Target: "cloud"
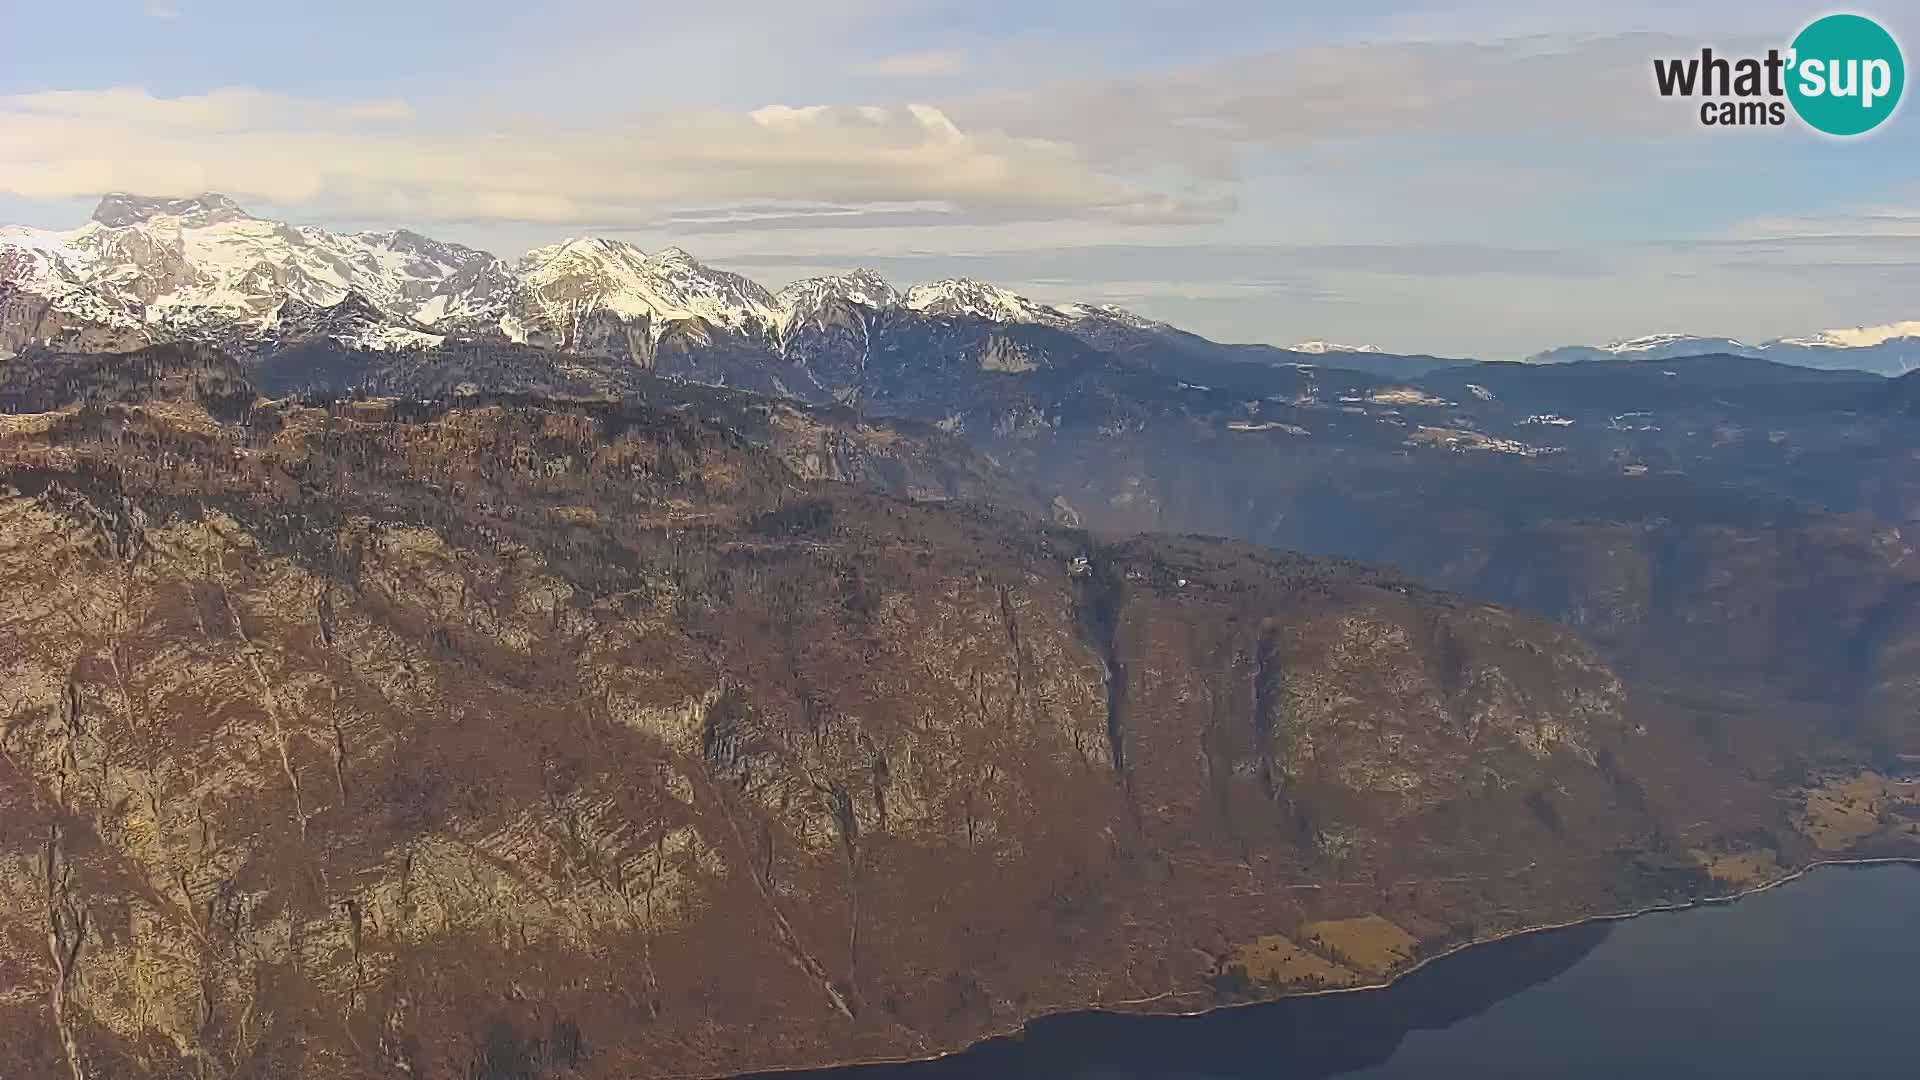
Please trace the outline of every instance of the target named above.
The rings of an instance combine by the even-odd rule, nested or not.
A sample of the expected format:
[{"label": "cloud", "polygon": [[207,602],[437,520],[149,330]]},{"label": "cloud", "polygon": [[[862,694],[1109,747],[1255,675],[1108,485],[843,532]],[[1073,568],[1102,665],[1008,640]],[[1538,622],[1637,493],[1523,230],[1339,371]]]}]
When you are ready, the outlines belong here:
[{"label": "cloud", "polygon": [[671,213],[660,227],[679,235],[830,229],[872,229],[994,223],[991,215],[977,212],[963,215],[938,204],[912,204],[893,206],[778,206],[728,207]]},{"label": "cloud", "polygon": [[513,221],[549,224],[644,225],[673,207],[695,202],[835,202],[882,210],[934,207],[962,220],[971,215],[994,220],[1083,219],[1150,224],[1202,221],[1217,215],[1217,203],[1183,199],[1097,168],[1074,141],[958,123],[935,106],[770,106],[746,112],[692,111],[646,114],[572,127],[548,119],[426,114],[398,101],[325,102],[239,88],[171,99],[125,88],[0,96],[0,190],[30,198],[78,197],[115,189],[158,194],[212,190],[279,205],[324,205],[329,212],[412,221]]},{"label": "cloud", "polygon": [[1818,215],[1772,215],[1745,220],[1694,247],[1714,253],[1725,268],[1798,272],[1812,270],[1848,268],[1883,270],[1899,267],[1920,268],[1920,209],[1878,207]]},{"label": "cloud", "polygon": [[143,0],[141,8],[142,15],[149,18],[164,19],[174,19],[180,17],[180,10],[168,0]]},{"label": "cloud", "polygon": [[[1265,288],[1278,280],[1296,281],[1300,276],[1339,273],[1447,278],[1469,275],[1524,275],[1532,277],[1585,277],[1601,272],[1597,264],[1575,252],[1462,243],[1342,244],[1104,244],[963,252],[870,253],[853,257],[862,263],[907,281],[961,274],[994,280],[1015,276],[1028,281],[1052,279],[1097,284],[1159,280],[1177,282],[1183,291],[1200,281],[1239,283],[1239,287]],[[732,262],[763,267],[818,264],[818,254],[799,252],[739,253],[730,256]]]},{"label": "cloud", "polygon": [[[420,221],[501,221],[610,228],[646,228],[677,207],[742,202],[796,204],[789,212],[757,215],[760,228],[875,227],[1082,219],[1123,224],[1177,225],[1222,220],[1234,213],[1249,156],[1369,138],[1408,141],[1545,131],[1641,137],[1700,131],[1691,113],[1652,93],[1649,58],[1681,48],[1675,39],[1630,35],[1572,40],[1532,38],[1487,45],[1442,42],[1313,46],[1108,78],[1059,81],[936,104],[766,106],[751,110],[690,109],[580,119],[421,109],[397,99],[337,102],[238,88],[165,98],[137,88],[55,91],[0,98],[0,191],[33,198],[84,197],[106,189],[164,193],[220,189],[243,199],[316,208],[330,215]],[[889,56],[863,66],[867,72],[902,76],[952,71],[968,58],[958,49]],[[737,231],[753,223],[725,215],[678,225],[684,231]],[[803,208],[810,201],[845,205],[846,213],[826,216]]]},{"label": "cloud", "polygon": [[1741,222],[1728,231],[1726,239],[1732,243],[1758,245],[1857,240],[1877,240],[1890,239],[1911,241],[1920,238],[1920,209],[1875,208],[1851,213],[1794,216],[1784,215],[1760,217]]},{"label": "cloud", "polygon": [[853,66],[849,70],[856,74],[892,78],[918,78],[943,76],[957,74],[968,67],[968,55],[965,49],[940,49],[896,54]]},{"label": "cloud", "polygon": [[159,99],[138,88],[112,88],[94,91],[49,91],[0,98],[0,122],[23,132],[31,125],[63,122],[99,128],[122,127],[158,134],[186,137],[218,136],[277,129],[293,133],[321,132],[330,127],[360,121],[378,122],[408,119],[413,112],[405,102],[389,99],[338,104],[292,98],[248,88],[227,88],[200,95]]},{"label": "cloud", "polygon": [[1546,133],[1628,138],[1700,135],[1694,111],[1658,96],[1652,84],[1652,58],[1698,50],[1699,42],[1639,33],[1592,37],[1530,37],[1484,44],[1441,42],[1339,44],[1289,48],[1198,65],[1033,86],[988,95],[951,109],[960,122],[986,124],[1013,133],[1071,131],[1106,166],[1176,165],[1197,179],[1223,184],[1239,177],[1241,159],[1251,151],[1295,151],[1312,145],[1373,138],[1418,139]]}]

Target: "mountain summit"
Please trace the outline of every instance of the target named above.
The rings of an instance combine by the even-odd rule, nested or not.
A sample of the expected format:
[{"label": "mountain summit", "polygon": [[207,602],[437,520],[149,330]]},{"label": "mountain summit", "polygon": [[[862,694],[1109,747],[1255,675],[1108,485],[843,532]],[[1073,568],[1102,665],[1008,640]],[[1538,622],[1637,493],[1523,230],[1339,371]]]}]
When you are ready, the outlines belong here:
[{"label": "mountain summit", "polygon": [[203,193],[196,196],[180,198],[146,197],[119,192],[105,194],[90,220],[111,227],[122,227],[138,225],[160,216],[178,217],[200,225],[250,216],[231,198],[217,193]]}]

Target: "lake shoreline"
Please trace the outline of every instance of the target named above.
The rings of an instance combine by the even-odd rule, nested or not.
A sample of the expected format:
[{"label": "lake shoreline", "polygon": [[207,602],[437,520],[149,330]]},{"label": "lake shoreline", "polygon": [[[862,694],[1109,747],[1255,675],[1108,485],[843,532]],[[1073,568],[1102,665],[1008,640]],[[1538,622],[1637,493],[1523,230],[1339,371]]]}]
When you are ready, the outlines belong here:
[{"label": "lake shoreline", "polygon": [[1527,936],[1595,924],[1628,921],[1648,915],[1726,905],[1791,884],[1822,868],[1891,865],[1920,866],[1920,855],[1817,860],[1759,884],[1722,895],[1701,897],[1681,902],[1656,904],[1629,911],[1586,916],[1562,922],[1534,925],[1464,942],[1422,959],[1382,980],[1358,985],[1279,993],[1274,997],[1211,1004],[1203,1008],[1136,1010],[1123,1007],[1148,1005],[1208,992],[1199,989],[1140,998],[1039,1011],[1021,1020],[1017,1025],[981,1036],[956,1049],[928,1055],[850,1060],[831,1064],[740,1073],[668,1075],[661,1080],[740,1080],[747,1077],[796,1077],[832,1070],[931,1063],[962,1055],[990,1041],[1019,1037],[1032,1022],[1051,1017],[1080,1014],[1153,1017],[1199,1017],[1224,1011],[1334,995],[1377,992],[1392,987],[1406,977],[1434,963],[1477,948]]}]

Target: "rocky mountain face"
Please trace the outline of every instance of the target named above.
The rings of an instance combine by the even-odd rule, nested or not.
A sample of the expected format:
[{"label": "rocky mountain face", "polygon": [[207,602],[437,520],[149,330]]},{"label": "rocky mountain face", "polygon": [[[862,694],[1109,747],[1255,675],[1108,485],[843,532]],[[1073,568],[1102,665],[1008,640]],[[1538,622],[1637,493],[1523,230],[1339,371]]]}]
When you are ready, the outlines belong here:
[{"label": "rocky mountain face", "polygon": [[[1189,1009],[1288,990],[1374,982],[1437,950],[1514,928],[1732,888],[1754,865],[1789,866],[1828,851],[1902,850],[1900,826],[1827,814],[1829,785],[1878,754],[1872,733],[1751,714],[1636,681],[1566,626],[1417,585],[1394,573],[1201,538],[1119,539],[968,503],[900,498],[1006,482],[996,461],[943,479],[912,473],[915,450],[959,435],[653,379],[551,361],[536,395],[468,385],[426,401],[281,391],[263,398],[256,379],[294,376],[195,347],[48,357],[0,366],[0,796],[0,1076],[702,1076],[940,1051],[1056,1008]],[[394,381],[486,377],[496,355],[346,355]],[[834,444],[867,471],[838,482],[818,449]],[[1012,379],[1085,380],[1086,373],[1039,366]],[[1030,446],[1074,430],[1066,419],[1026,433]]]},{"label": "rocky mountain face", "polygon": [[[1592,638],[1614,665],[1687,691],[1806,703],[1832,730],[1882,730],[1884,752],[1909,753],[1916,736],[1896,694],[1868,695],[1865,686],[1897,686],[1911,593],[1911,532],[1920,516],[1920,440],[1913,379],[1817,372],[1734,357],[1563,365],[1474,365],[1402,380],[1332,369],[1226,361],[1147,364],[1044,327],[893,315],[854,305],[834,327],[861,347],[807,358],[806,375],[844,406],[777,405],[811,432],[812,474],[881,484],[898,493],[996,499],[1076,526],[1203,533],[1395,566],[1427,584],[1477,595],[1554,618]],[[632,365],[493,345],[403,353],[349,353],[321,346],[278,354],[256,373],[266,393],[374,394],[421,398],[488,392],[634,397],[713,415],[717,405],[685,380],[660,379]]]},{"label": "rocky mountain face", "polygon": [[[1901,748],[1912,742],[1897,705],[1871,705],[1861,688],[1896,678],[1909,595],[1911,532],[1920,516],[1920,440],[1913,379],[1817,372],[1734,357],[1563,365],[1473,365],[1401,380],[1329,368],[1142,358],[1100,350],[1063,331],[961,318],[926,318],[828,302],[816,308],[815,329],[835,331],[858,349],[824,350],[799,364],[823,407],[764,397],[757,408],[796,419],[789,437],[758,421],[753,436],[808,474],[879,484],[899,494],[997,500],[1065,523],[1113,530],[1198,532],[1395,566],[1430,585],[1478,595],[1554,618],[1591,637],[1613,662],[1648,677],[1813,704],[1836,729],[1883,728]],[[399,353],[347,352],[320,344],[277,354],[254,372],[264,392],[448,397],[483,392],[641,399],[713,416],[727,394],[618,362],[483,344]],[[773,379],[754,384],[711,348],[680,358],[774,396],[788,389]],[[780,448],[806,445],[814,466]]]},{"label": "rocky mountain face", "polygon": [[1209,386],[1085,372],[1039,371],[956,414],[950,426],[1078,524],[1110,530],[1198,532],[1393,566],[1428,585],[1462,591],[1552,618],[1583,633],[1632,678],[1697,698],[1720,694],[1731,710],[1834,731],[1877,732],[1890,763],[1920,746],[1906,698],[1872,689],[1903,684],[1916,601],[1912,538],[1920,515],[1920,428],[1914,424],[1915,379],[1812,371],[1729,356],[1646,364],[1631,361],[1570,365],[1474,365],[1401,381],[1324,369],[1278,370],[1249,364],[1195,375]]}]

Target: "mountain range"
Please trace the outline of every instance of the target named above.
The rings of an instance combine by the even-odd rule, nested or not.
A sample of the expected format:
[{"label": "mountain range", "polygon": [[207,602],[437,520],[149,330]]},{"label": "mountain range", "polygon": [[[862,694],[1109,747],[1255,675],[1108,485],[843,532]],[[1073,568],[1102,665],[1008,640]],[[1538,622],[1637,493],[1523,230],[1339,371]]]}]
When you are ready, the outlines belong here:
[{"label": "mountain range", "polygon": [[1920,849],[1920,376],[1813,370],[1752,356],[1621,348],[1567,363],[1475,363],[1331,345],[1224,345],[1111,307],[1045,305],[965,279],[900,289],[865,271],[770,290],[671,250],[576,239],[513,261],[408,233],[336,234],[256,219],[218,196],[158,201],[116,196],[71,234],[8,230],[0,315],[11,356],[0,366],[0,1044],[0,1076],[538,1080],[707,1076],[937,1055],[1065,1008],[1179,1011],[1386,981],[1443,952],[1521,930],[1749,891],[1826,859],[1912,858]]},{"label": "mountain range", "polygon": [[1721,354],[1770,360],[1802,367],[1841,370],[1858,370],[1898,376],[1920,367],[1920,321],[1905,321],[1880,326],[1825,330],[1811,336],[1775,339],[1752,345],[1732,338],[1669,333],[1647,335],[1596,346],[1566,346],[1548,350],[1529,358],[1532,363],[1556,363],[1611,359],[1658,361],[1690,356]]},{"label": "mountain range", "polygon": [[[170,341],[209,343],[242,354],[263,354],[314,337],[374,351],[430,347],[451,339],[500,340],[656,367],[662,355],[708,354],[708,362],[682,374],[739,377],[714,370],[716,353],[729,357],[722,369],[755,357],[761,378],[801,397],[820,389],[808,366],[826,351],[857,357],[876,322],[963,320],[1059,331],[1102,350],[1166,350],[1200,359],[1327,365],[1404,377],[1463,361],[1313,340],[1290,346],[1223,344],[1107,304],[1042,304],[999,286],[959,277],[899,289],[868,270],[796,281],[776,291],[702,262],[676,246],[649,253],[619,240],[587,237],[538,248],[513,261],[406,230],[343,233],[255,217],[222,194],[163,199],[114,193],[104,197],[87,224],[66,231],[0,226],[0,357],[33,347],[111,351]],[[1664,334],[1598,346],[1567,346],[1531,358],[1544,363],[1620,356],[1648,360],[1722,352],[1805,366],[1901,373],[1920,363],[1920,322],[1836,331],[1751,346],[1729,339]]]},{"label": "mountain range", "polygon": [[1045,306],[996,286],[958,277],[899,290],[870,271],[796,281],[776,293],[742,276],[707,266],[677,247],[651,252],[606,238],[577,238],[530,251],[516,261],[406,231],[342,233],[253,217],[227,197],[211,193],[177,200],[108,194],[85,225],[66,232],[0,227],[0,349],[200,341],[253,352],[317,334],[349,346],[385,350],[436,345],[451,337],[504,340],[592,354],[616,354],[648,366],[663,342],[729,341],[785,354],[797,333],[834,325],[849,309],[1052,327],[1104,338],[1171,333],[1171,328],[1108,305]]}]

